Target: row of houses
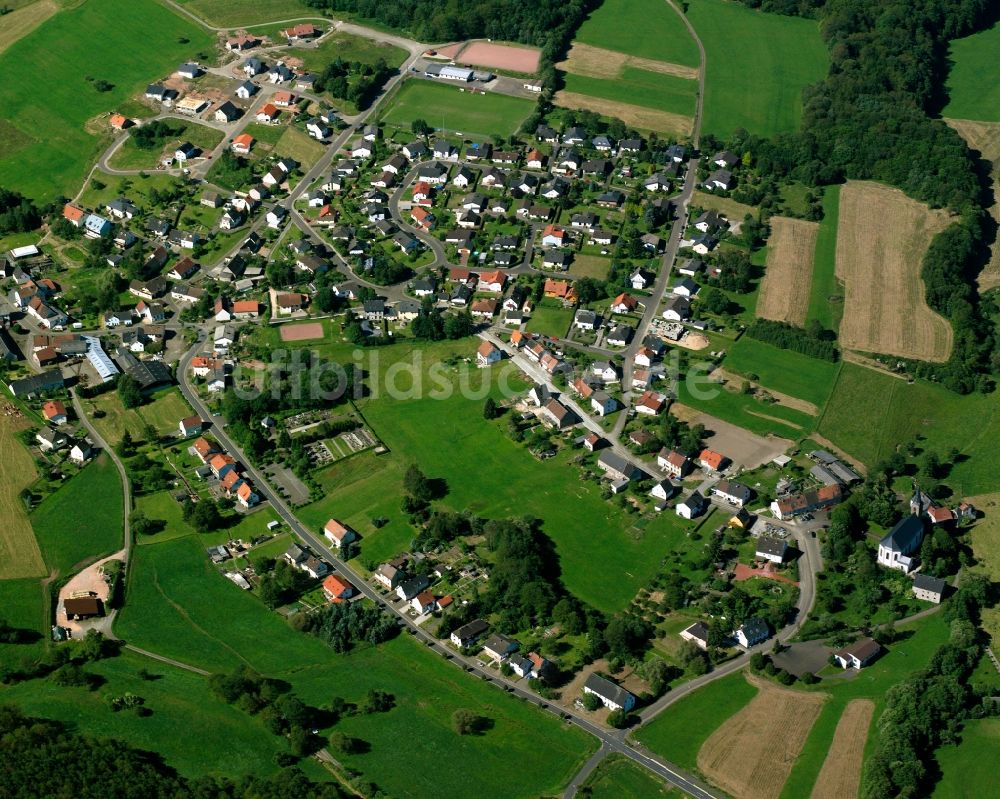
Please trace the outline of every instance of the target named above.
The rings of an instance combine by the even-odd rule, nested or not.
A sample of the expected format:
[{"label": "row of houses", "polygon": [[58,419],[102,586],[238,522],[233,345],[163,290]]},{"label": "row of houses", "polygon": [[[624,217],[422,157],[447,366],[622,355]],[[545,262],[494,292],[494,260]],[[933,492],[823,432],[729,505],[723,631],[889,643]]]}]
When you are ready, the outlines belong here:
[{"label": "row of houses", "polygon": [[[219,486],[226,496],[233,498],[242,508],[249,509],[260,503],[261,499],[250,480],[246,477],[240,464],[220,447],[203,436],[199,436],[189,447],[207,469],[206,474],[210,474],[219,482]],[[180,425],[184,430],[183,421]]]}]

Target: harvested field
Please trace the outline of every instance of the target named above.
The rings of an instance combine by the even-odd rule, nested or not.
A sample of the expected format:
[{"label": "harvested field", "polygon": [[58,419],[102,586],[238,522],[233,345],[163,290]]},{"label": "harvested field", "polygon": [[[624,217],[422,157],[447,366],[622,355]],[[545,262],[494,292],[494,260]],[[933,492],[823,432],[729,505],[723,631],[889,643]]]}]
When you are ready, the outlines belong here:
[{"label": "harvested field", "polygon": [[30,4],[5,14],[3,18],[3,24],[0,28],[0,52],[31,31],[60,9],[55,0],[38,0]]},{"label": "harvested field", "polygon": [[799,326],[805,325],[810,297],[814,253],[819,227],[818,223],[776,216],[770,220],[771,228],[765,274],[762,281],[755,314],[762,318],[786,322]]},{"label": "harvested field", "polygon": [[455,59],[458,64],[478,66],[526,74],[534,74],[538,71],[541,53],[537,49],[520,46],[500,44],[480,41],[475,41],[468,44]]},{"label": "harvested field", "polygon": [[283,325],[280,329],[280,336],[282,341],[291,342],[318,339],[324,338],[323,325],[319,322],[308,323],[289,325]]},{"label": "harvested field", "polygon": [[631,104],[593,97],[561,90],[556,94],[554,101],[556,105],[572,109],[581,109],[620,119],[628,126],[643,130],[660,132],[683,137],[690,135],[692,122],[690,117],[651,109]]},{"label": "harvested field", "polygon": [[566,59],[555,66],[560,69],[573,74],[598,78],[614,78],[619,77],[626,66],[634,67],[697,81],[698,70],[692,67],[634,56],[581,43],[575,42],[568,53]]},{"label": "harvested field", "polygon": [[778,799],[790,772],[828,695],[802,692],[781,688],[763,680],[751,680],[760,687],[758,694],[744,707],[719,727],[702,745],[697,758],[698,767],[710,780],[737,799]]},{"label": "harvested field", "polygon": [[865,745],[874,710],[874,703],[867,699],[854,699],[847,704],[836,727],[834,738],[812,791],[811,799],[856,799],[858,795]]},{"label": "harvested field", "polygon": [[[945,119],[946,123],[957,131],[967,143],[970,149],[978,152],[983,160],[991,164],[991,172],[993,192],[993,203],[988,210],[993,219],[1000,225],[1000,123],[965,120]],[[990,260],[978,276],[978,285],[981,292],[1000,286],[1000,241],[995,241],[992,246]]]},{"label": "harvested field", "polygon": [[28,517],[26,508],[19,495],[23,489],[33,483],[36,477],[35,463],[29,453],[17,438],[17,433],[29,427],[29,422],[4,400],[0,415],[0,516],[5,522],[0,528],[0,579],[36,577],[46,574],[40,549]]},{"label": "harvested field", "polygon": [[930,210],[927,206],[907,197],[900,191],[874,182],[850,181],[841,188],[836,257],[836,275],[845,285],[844,315],[840,327],[840,341],[844,348],[937,362],[947,361],[952,347],[952,329],[948,321],[926,305],[924,282],[920,278],[921,261],[932,238],[949,224],[951,218],[946,212]]}]

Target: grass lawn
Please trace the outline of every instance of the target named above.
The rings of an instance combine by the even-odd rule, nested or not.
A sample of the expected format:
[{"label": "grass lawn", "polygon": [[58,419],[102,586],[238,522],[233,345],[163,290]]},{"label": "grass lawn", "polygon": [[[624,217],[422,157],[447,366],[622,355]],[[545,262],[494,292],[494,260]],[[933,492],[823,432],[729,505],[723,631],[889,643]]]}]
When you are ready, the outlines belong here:
[{"label": "grass lawn", "polygon": [[[149,196],[151,190],[155,189],[159,191],[166,189],[181,179],[167,174],[152,172],[143,177],[139,175],[121,176],[99,173],[96,180],[91,180],[82,194],[79,201],[84,206],[96,208],[113,199],[126,193],[140,206],[150,207]],[[127,191],[123,189],[123,185],[128,186]]]},{"label": "grass lawn", "polygon": [[[148,518],[165,522],[167,526],[161,532],[146,536],[139,536],[137,543],[141,544],[156,543],[187,535],[195,534],[195,530],[182,520],[182,506],[172,497],[169,491],[162,491],[151,494],[143,495],[136,498],[136,505]],[[277,519],[277,515],[268,505],[250,514],[232,516],[232,526],[225,528],[228,537],[247,540],[267,532],[266,523]]]},{"label": "grass lawn", "polygon": [[995,81],[983,82],[983,76],[993,70],[1000,56],[1000,24],[995,24],[992,28],[968,37],[952,41],[949,56],[953,63],[946,84],[949,101],[942,113],[944,117],[987,121],[1000,121],[1000,88]]},{"label": "grass lawn", "polygon": [[600,280],[606,280],[610,266],[611,259],[605,256],[576,254],[570,267],[570,274],[574,277],[578,278],[585,277],[590,277]]},{"label": "grass lawn", "polygon": [[769,345],[745,335],[729,348],[725,363],[726,368],[744,375],[755,373],[764,387],[808,401],[822,409],[833,388],[840,365]]},{"label": "grass lawn", "polygon": [[741,671],[710,683],[673,705],[635,733],[635,737],[652,751],[685,768],[695,770],[698,751],[703,743],[719,725],[750,702],[759,690],[747,682]]},{"label": "grass lawn", "polygon": [[697,67],[699,63],[698,49],[678,15],[663,0],[606,0],[590,16],[577,33],[575,40],[594,46],[646,58]]},{"label": "grass lawn", "polygon": [[822,202],[824,213],[817,236],[807,321],[818,320],[826,330],[838,331],[843,310],[844,288],[835,275],[837,231],[839,212],[840,185],[826,186]]},{"label": "grass lawn", "polygon": [[142,430],[146,424],[152,424],[161,436],[177,433],[179,420],[192,415],[192,411],[176,387],[156,392],[149,396],[146,403],[137,408],[125,409],[121,402],[117,392],[107,392],[89,401],[88,414],[92,416],[92,409],[102,410],[106,415],[101,418],[92,418],[101,435],[113,446],[120,442],[123,432],[127,428],[136,441],[144,438]]},{"label": "grass lawn", "polygon": [[170,124],[178,124],[182,129],[178,135],[165,143],[162,148],[142,149],[135,146],[134,141],[130,136],[109,160],[110,167],[124,170],[131,169],[155,169],[167,153],[172,154],[180,144],[187,141],[202,151],[202,155],[209,154],[219,143],[224,135],[222,131],[194,122],[178,122],[171,119]]},{"label": "grass lawn", "polygon": [[16,627],[44,632],[47,630],[43,605],[47,600],[47,595],[38,579],[24,578],[26,579],[0,579],[0,605],[3,609],[1,618]]},{"label": "grass lawn", "polygon": [[960,396],[934,384],[918,381],[911,385],[902,380],[850,363],[845,363],[818,428],[819,432],[852,455],[870,465],[889,455],[897,445],[922,437],[921,447],[938,453],[945,458],[953,446],[961,453],[944,482],[960,495],[975,495],[1000,490],[1000,481],[992,464],[993,453],[1000,447],[1000,398],[997,394]]},{"label": "grass lawn", "polygon": [[337,32],[324,38],[318,47],[299,48],[292,51],[293,55],[302,59],[304,69],[320,73],[331,62],[339,57],[345,61],[357,62],[375,65],[381,58],[391,67],[398,67],[406,60],[408,53],[404,50],[384,42],[379,42],[363,37],[341,32]]},{"label": "grass lawn", "polygon": [[[4,175],[4,186],[43,201],[74,194],[94,159],[111,138],[105,119],[96,122],[93,129],[102,133],[87,132],[88,120],[115,109],[148,84],[200,51],[211,51],[215,36],[153,0],[106,0],[84,3],[57,13],[0,54],[0,74],[5,75],[0,91],[0,107],[6,108],[8,121],[35,140],[12,155],[0,156],[0,174]],[[114,84],[109,92],[98,92],[87,77]],[[45,102],[38,102],[38,75],[45,75]]]},{"label": "grass lawn", "polygon": [[934,753],[942,775],[931,795],[934,799],[977,799],[991,794],[997,784],[994,759],[1000,745],[1000,718],[985,718],[967,722],[962,730],[960,744],[941,748]]},{"label": "grass lawn", "polygon": [[[397,705],[390,713],[346,718],[336,728],[370,743],[371,751],[344,759],[346,764],[364,772],[391,795],[480,796],[507,797],[516,784],[514,795],[528,797],[556,793],[594,747],[582,732],[564,727],[556,720],[478,680],[473,679],[404,636],[377,648],[365,648],[346,656],[338,655],[316,639],[296,632],[254,598],[224,579],[209,563],[197,535],[137,548],[126,604],[115,630],[132,642],[210,669],[230,669],[242,662],[272,676],[288,680],[304,702],[326,704],[335,695],[357,702],[372,686],[392,693]],[[494,728],[483,735],[459,737],[452,731],[451,714],[464,706],[493,720]],[[463,769],[440,769],[443,754],[463,764]]]},{"label": "grass lawn", "polygon": [[74,567],[84,561],[92,561],[121,549],[123,545],[122,519],[123,515],[121,482],[116,468],[108,455],[102,455],[42,502],[32,513],[30,517],[49,570],[57,570],[65,577],[77,571]]},{"label": "grass lawn", "polygon": [[[87,734],[122,739],[139,748],[159,753],[167,764],[188,777],[217,776],[267,775],[275,772],[274,755],[288,748],[283,741],[266,730],[260,721],[217,699],[210,690],[204,677],[126,652],[120,656],[88,665],[87,670],[104,678],[107,682],[97,691],[58,686],[51,680],[36,680],[0,688],[0,701],[16,703],[27,714],[60,720]],[[130,692],[143,697],[152,714],[143,718],[130,711],[112,712],[108,699]],[[143,668],[159,676],[154,680],[145,680],[137,673]],[[198,735],[178,734],[182,729],[198,729]]]},{"label": "grass lawn", "polygon": [[687,116],[694,116],[697,81],[626,66],[619,77],[608,79],[589,77],[567,73],[565,77],[565,89],[570,92],[617,101],[627,98],[629,103]]},{"label": "grass lawn", "polygon": [[561,338],[565,336],[573,319],[573,309],[565,308],[560,304],[548,304],[543,300],[534,309],[526,325],[528,331],[544,335]]},{"label": "grass lawn", "polygon": [[591,791],[588,795],[592,799],[654,799],[658,797],[677,797],[682,795],[655,777],[651,773],[623,755],[613,754],[605,758],[583,784]]},{"label": "grass lawn", "polygon": [[300,130],[289,126],[285,128],[283,134],[275,146],[276,155],[292,158],[299,163],[303,173],[307,172],[326,151],[326,147]]},{"label": "grass lawn", "polygon": [[826,76],[828,56],[816,21],[752,10],[740,4],[715,0],[690,0],[687,14],[705,47],[707,63],[703,132],[728,138],[738,127],[765,136],[797,130],[802,110],[802,89]]},{"label": "grass lawn", "polygon": [[458,87],[434,82],[429,80],[407,79],[381,113],[381,119],[386,123],[408,129],[414,119],[421,118],[434,128],[460,132],[466,135],[490,136],[495,133],[505,136],[516,131],[535,106],[528,100],[495,93],[477,94],[459,91]]},{"label": "grass lawn", "polygon": [[270,125],[258,123],[251,123],[245,127],[245,132],[251,135],[256,140],[255,149],[256,150],[257,145],[263,144],[270,145],[269,150],[274,148],[281,139],[288,128],[286,125]]}]

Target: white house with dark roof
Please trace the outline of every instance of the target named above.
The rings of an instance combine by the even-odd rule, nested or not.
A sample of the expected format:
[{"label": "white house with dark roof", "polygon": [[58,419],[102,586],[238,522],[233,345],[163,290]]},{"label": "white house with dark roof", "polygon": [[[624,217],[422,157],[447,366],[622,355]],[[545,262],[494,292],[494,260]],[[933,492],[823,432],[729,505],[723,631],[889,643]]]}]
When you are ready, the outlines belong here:
[{"label": "white house with dark roof", "polygon": [[583,686],[584,693],[597,696],[605,707],[612,711],[629,711],[636,705],[636,697],[625,689],[593,672],[588,677]]}]

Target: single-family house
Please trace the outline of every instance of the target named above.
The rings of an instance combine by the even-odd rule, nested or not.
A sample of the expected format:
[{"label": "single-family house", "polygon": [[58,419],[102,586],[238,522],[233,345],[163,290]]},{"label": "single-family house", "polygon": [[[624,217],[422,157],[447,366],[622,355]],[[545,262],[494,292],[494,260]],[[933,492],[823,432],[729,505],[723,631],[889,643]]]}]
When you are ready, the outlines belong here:
[{"label": "single-family house", "polygon": [[770,636],[770,629],[767,623],[763,618],[755,617],[745,621],[740,627],[733,631],[732,636],[741,647],[748,649],[757,644],[767,640]]},{"label": "single-family house", "polygon": [[789,547],[786,541],[776,538],[768,536],[761,536],[757,539],[755,551],[755,558],[781,565],[788,559],[789,553]]},{"label": "single-family house", "polygon": [[349,544],[357,539],[357,534],[351,529],[347,527],[337,520],[330,518],[324,527],[323,530],[325,536],[335,548],[340,549],[345,544]]},{"label": "single-family house", "polygon": [[657,454],[657,464],[660,469],[672,477],[677,478],[682,478],[690,472],[691,468],[691,463],[689,458],[683,453],[677,450],[668,450],[664,448]]},{"label": "single-family house", "polygon": [[841,668],[846,669],[851,668],[860,669],[872,662],[881,652],[881,647],[874,639],[865,637],[834,653],[833,657]]},{"label": "single-family house", "polygon": [[623,688],[595,673],[591,673],[585,682],[583,688],[584,693],[597,696],[605,707],[612,711],[630,711],[636,705],[636,697]]},{"label": "single-family house", "polygon": [[707,502],[703,495],[696,491],[694,491],[683,500],[677,504],[675,511],[678,516],[689,520],[695,518],[705,511],[707,507]]},{"label": "single-family house", "polygon": [[485,621],[481,619],[476,619],[460,627],[452,632],[450,636],[450,640],[455,646],[463,649],[471,646],[485,634],[489,629],[489,624]]},{"label": "single-family house", "polygon": [[708,650],[709,629],[707,625],[700,621],[698,621],[681,631],[679,635],[683,640],[691,642],[701,649]]},{"label": "single-family house", "polygon": [[717,496],[730,504],[740,508],[750,500],[751,496],[751,492],[748,487],[738,482],[731,480],[723,479],[714,485],[711,489],[713,495]]}]

